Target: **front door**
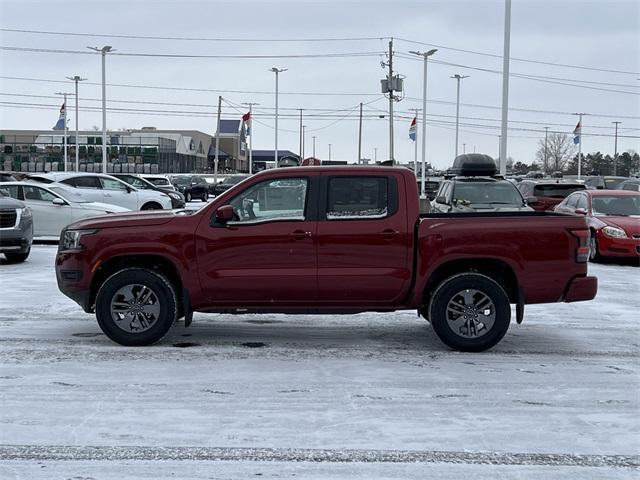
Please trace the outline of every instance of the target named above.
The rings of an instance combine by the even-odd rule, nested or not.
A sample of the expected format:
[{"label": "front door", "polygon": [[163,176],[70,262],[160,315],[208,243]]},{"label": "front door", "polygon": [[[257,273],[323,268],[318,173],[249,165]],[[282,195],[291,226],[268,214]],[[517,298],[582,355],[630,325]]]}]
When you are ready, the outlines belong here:
[{"label": "front door", "polygon": [[54,204],[52,200],[59,198],[43,188],[33,185],[25,184],[23,187],[24,200],[26,204],[32,211],[34,227],[34,235],[39,236],[59,236],[62,229],[71,222],[71,206],[65,202],[64,204]]},{"label": "front door", "polygon": [[197,230],[197,252],[201,285],[212,305],[243,307],[307,306],[316,300],[317,285],[316,272],[316,235],[317,223],[311,198],[315,198],[316,183],[312,176],[274,178],[249,185],[227,203],[234,207],[235,219],[225,224],[215,223],[215,212],[208,218],[203,219]]},{"label": "front door", "polygon": [[319,299],[322,304],[336,306],[351,306],[396,305],[406,295],[411,278],[412,231],[409,227],[405,208],[399,208],[400,198],[404,203],[404,187],[398,188],[403,179],[400,175],[381,176],[377,175],[349,176],[324,176],[322,183],[318,229],[318,269]]}]

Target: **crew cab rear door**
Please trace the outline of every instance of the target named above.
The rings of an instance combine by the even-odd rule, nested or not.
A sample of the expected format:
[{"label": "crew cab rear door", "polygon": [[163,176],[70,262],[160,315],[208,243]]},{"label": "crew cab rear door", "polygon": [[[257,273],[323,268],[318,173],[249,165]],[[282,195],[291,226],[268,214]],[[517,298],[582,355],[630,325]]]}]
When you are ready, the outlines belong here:
[{"label": "crew cab rear door", "polygon": [[215,211],[210,218],[200,223],[197,232],[198,270],[203,291],[212,305],[240,307],[298,306],[307,307],[315,302],[317,294],[316,261],[317,199],[317,175],[274,176],[247,185],[225,203],[234,207],[235,219],[223,225],[215,223]]},{"label": "crew cab rear door", "polygon": [[412,243],[412,232],[408,225],[404,181],[401,175],[370,172],[351,172],[347,174],[323,174],[320,191],[320,206],[318,228],[318,269],[319,303],[335,306],[354,306],[397,305],[407,293],[411,277]]}]

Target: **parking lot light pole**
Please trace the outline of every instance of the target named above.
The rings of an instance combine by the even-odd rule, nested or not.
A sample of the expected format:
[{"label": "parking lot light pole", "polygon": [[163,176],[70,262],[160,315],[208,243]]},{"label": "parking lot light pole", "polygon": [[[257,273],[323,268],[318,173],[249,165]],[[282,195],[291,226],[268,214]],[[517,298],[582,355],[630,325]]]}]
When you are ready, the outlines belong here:
[{"label": "parking lot light pole", "polygon": [[469,77],[456,74],[449,78],[455,78],[457,81],[456,109],[456,118],[455,141],[455,156],[458,157],[458,149],[459,127],[459,117],[460,95],[460,81],[465,78]]},{"label": "parking lot light pole", "polygon": [[275,73],[275,148],[274,153],[275,167],[278,168],[278,99],[279,73],[286,71],[288,70],[284,68],[280,69],[276,67],[273,67],[269,70]]},{"label": "parking lot light pole", "polygon": [[75,82],[75,171],[78,172],[79,170],[79,141],[78,134],[79,136],[78,119],[78,84],[80,81],[84,81],[88,79],[84,79],[77,75],[72,77],[66,77],[66,78]]},{"label": "parking lot light pole", "polygon": [[106,54],[115,51],[111,46],[103,46],[102,48],[94,47],[86,47],[102,54],[102,59],[102,169],[103,173],[107,173],[107,163],[106,118],[106,75],[105,71],[106,65]]},{"label": "parking lot light pole", "polygon": [[[410,53],[423,57],[423,80],[422,117],[421,133],[422,137],[422,146],[421,150],[422,160],[422,168],[421,179],[422,183],[421,192],[421,198],[426,198],[426,192],[425,188],[426,178],[426,115],[427,89],[427,73],[428,57],[436,53],[438,49],[433,49],[426,52],[410,51]],[[416,147],[417,149],[417,142]]]}]

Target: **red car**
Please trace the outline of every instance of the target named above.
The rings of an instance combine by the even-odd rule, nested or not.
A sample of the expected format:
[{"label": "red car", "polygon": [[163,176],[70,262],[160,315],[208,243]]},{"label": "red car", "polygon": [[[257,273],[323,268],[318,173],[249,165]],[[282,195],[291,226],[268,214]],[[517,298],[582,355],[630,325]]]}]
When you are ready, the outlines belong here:
[{"label": "red car", "polygon": [[522,195],[526,200],[528,205],[537,211],[553,211],[556,205],[573,192],[586,189],[586,186],[582,183],[574,181],[559,179],[542,179],[540,180],[523,180],[516,184]]},{"label": "red car", "polygon": [[586,190],[573,193],[569,196],[555,208],[555,212],[585,215],[591,232],[590,243],[590,259],[595,260],[601,257],[629,257],[636,258],[640,257],[640,193],[636,192],[619,190]]}]

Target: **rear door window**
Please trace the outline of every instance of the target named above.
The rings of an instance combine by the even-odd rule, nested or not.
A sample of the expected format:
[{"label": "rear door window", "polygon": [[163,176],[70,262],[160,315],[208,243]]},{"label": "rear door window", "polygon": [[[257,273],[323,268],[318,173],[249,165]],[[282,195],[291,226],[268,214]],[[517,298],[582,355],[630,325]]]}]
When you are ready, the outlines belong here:
[{"label": "rear door window", "polygon": [[76,177],[65,180],[61,183],[64,183],[78,188],[95,189],[100,189],[101,187],[99,182],[97,178],[93,176],[82,176],[80,177]]},{"label": "rear door window", "polygon": [[397,190],[395,186],[395,179],[391,177],[384,177],[365,176],[361,177],[330,177],[328,181],[326,220],[363,219],[377,219],[386,217],[393,214],[397,209]]},{"label": "rear door window", "polygon": [[124,183],[120,181],[115,179],[107,178],[100,177],[99,179],[103,189],[108,190],[121,190],[126,191],[127,187]]}]

